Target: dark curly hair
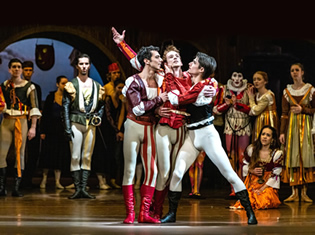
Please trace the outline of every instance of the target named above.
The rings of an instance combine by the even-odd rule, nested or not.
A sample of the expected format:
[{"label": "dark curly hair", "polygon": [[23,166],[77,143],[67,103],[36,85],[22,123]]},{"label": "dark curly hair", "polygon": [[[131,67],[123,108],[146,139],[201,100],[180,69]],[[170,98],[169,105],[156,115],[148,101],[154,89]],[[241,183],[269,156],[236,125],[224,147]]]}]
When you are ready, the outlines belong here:
[{"label": "dark curly hair", "polygon": [[157,47],[150,45],[151,46],[141,47],[138,53],[137,54],[137,58],[142,67],[144,67],[145,66],[144,59],[147,59],[151,61],[152,53],[152,51],[159,51],[159,47]]}]

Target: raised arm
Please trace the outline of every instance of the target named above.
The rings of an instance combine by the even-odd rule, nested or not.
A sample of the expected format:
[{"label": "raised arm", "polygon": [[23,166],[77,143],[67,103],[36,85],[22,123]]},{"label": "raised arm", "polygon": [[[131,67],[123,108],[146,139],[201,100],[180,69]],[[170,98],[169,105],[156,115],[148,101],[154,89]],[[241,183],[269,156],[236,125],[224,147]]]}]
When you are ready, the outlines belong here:
[{"label": "raised arm", "polygon": [[143,68],[142,67],[137,59],[137,55],[135,51],[124,41],[125,35],[125,30],[121,33],[123,34],[118,33],[118,31],[113,27],[112,26],[113,39],[114,41],[117,45],[120,50],[130,62],[133,68],[134,68],[139,71],[142,71]]}]

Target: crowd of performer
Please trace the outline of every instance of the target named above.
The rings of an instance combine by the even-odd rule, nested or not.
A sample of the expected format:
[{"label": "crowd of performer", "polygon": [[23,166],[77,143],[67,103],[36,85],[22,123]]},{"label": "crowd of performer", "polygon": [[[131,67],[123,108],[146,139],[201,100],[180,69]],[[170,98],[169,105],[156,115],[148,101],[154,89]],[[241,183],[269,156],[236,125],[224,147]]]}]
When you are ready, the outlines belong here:
[{"label": "crowd of performer", "polygon": [[[143,169],[143,179],[140,191],[141,198],[137,221],[141,223],[163,223],[176,222],[176,214],[182,191],[182,180],[188,169],[191,180],[192,190],[191,195],[200,196],[199,192],[204,158],[208,157],[231,186],[230,196],[237,199],[236,203],[229,208],[246,210],[248,224],[257,224],[254,209],[277,208],[281,203],[279,199],[280,182],[288,183],[292,188],[292,193],[284,202],[299,201],[313,203],[307,194],[307,185],[314,182],[313,116],[315,111],[315,88],[304,80],[304,66],[300,63],[291,64],[290,71],[293,83],[286,86],[282,93],[281,114],[277,113],[275,94],[267,88],[268,74],[263,71],[258,71],[253,74],[252,83],[245,79],[242,70],[237,68],[233,71],[226,84],[219,84],[214,78],[217,65],[215,58],[199,51],[186,71],[182,71],[182,62],[179,50],[173,45],[168,46],[160,55],[160,48],[153,46],[144,46],[137,53],[124,41],[125,31],[120,34],[112,27],[113,39],[119,49],[138,72],[124,80],[117,62],[108,66],[108,82],[104,87],[89,77],[91,60],[88,54],[80,54],[76,60],[77,77],[70,80],[64,76],[58,76],[56,80],[56,90],[49,93],[41,110],[41,88],[30,80],[33,64],[29,61],[23,62],[18,59],[12,59],[8,65],[11,78],[2,83],[0,89],[0,111],[3,117],[0,127],[0,196],[6,196],[7,157],[12,145],[14,150],[16,175],[11,196],[20,197],[24,196],[20,190],[21,183],[30,184],[39,157],[38,167],[42,169],[43,175],[40,187],[45,189],[49,169],[54,170],[56,188],[65,188],[60,182],[61,173],[69,168],[73,182],[69,187],[74,189],[74,193],[68,199],[84,198],[95,199],[86,188],[91,171],[96,173],[100,189],[122,188],[126,211],[125,223],[134,223],[136,218],[135,203],[135,178],[140,159]],[[223,117],[224,125],[222,136],[225,140],[222,146],[220,135],[213,124],[215,117]],[[168,213],[163,213],[163,203],[168,196],[169,208]],[[34,146],[42,141],[40,149],[34,158]],[[110,161],[105,161],[104,155],[111,155]],[[137,175],[137,183],[141,176]]]}]

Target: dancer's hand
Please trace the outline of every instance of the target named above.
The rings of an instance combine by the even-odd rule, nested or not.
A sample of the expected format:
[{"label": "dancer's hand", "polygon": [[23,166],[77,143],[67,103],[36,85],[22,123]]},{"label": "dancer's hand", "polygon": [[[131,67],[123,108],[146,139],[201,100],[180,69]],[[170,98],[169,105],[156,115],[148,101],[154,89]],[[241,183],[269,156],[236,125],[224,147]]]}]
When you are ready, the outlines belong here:
[{"label": "dancer's hand", "polygon": [[168,63],[164,63],[164,68],[165,74],[169,73],[174,74],[174,72],[171,66],[170,68],[167,64]]},{"label": "dancer's hand", "polygon": [[255,94],[254,89],[255,87],[253,85],[249,85],[246,91],[246,93],[247,93],[249,97],[254,97],[254,92]]},{"label": "dancer's hand", "polygon": [[206,87],[205,85],[204,92],[204,96],[207,97],[214,97],[216,94],[216,89],[212,86],[207,85]]},{"label": "dancer's hand", "polygon": [[125,30],[123,30],[122,34],[119,34],[117,30],[113,27],[112,26],[112,30],[111,28],[113,35],[113,39],[116,44],[118,44],[124,40],[125,36]]},{"label": "dancer's hand", "polygon": [[298,105],[292,105],[290,109],[292,113],[293,112],[295,114],[300,114],[302,110],[302,107],[301,106],[297,104]]},{"label": "dancer's hand", "polygon": [[171,114],[170,110],[172,110],[168,107],[166,107],[160,106],[157,111],[157,112],[159,116],[169,118]]},{"label": "dancer's hand", "polygon": [[263,193],[265,189],[265,187],[261,187],[260,189],[255,189],[254,192],[255,193],[259,195]]},{"label": "dancer's hand", "polygon": [[257,167],[253,169],[251,173],[257,176],[262,176],[263,171],[261,167]]},{"label": "dancer's hand", "polygon": [[34,138],[36,134],[36,128],[35,127],[31,127],[28,132],[27,137],[28,135],[28,140],[30,140]]},{"label": "dancer's hand", "polygon": [[118,132],[116,135],[116,140],[119,141],[123,141],[124,137],[124,133],[122,132]]},{"label": "dancer's hand", "polygon": [[162,94],[161,92],[159,96],[162,98],[163,102],[167,101],[168,99],[168,97],[167,92],[163,92]]}]

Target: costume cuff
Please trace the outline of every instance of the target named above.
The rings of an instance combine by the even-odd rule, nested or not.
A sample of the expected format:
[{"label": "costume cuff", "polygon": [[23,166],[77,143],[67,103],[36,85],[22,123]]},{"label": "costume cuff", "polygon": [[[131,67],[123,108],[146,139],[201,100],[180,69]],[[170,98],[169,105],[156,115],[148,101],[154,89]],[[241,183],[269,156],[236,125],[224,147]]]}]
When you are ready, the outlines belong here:
[{"label": "costume cuff", "polygon": [[30,110],[30,114],[31,118],[33,116],[38,116],[38,118],[42,116],[42,115],[38,108],[33,108]]},{"label": "costume cuff", "polygon": [[145,109],[144,104],[142,101],[140,104],[136,106],[132,109],[133,113],[137,116],[140,116],[144,114],[145,113]]}]

